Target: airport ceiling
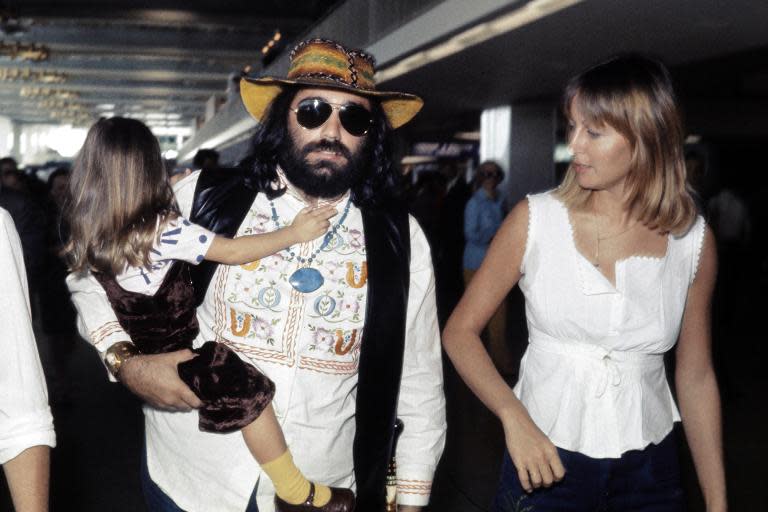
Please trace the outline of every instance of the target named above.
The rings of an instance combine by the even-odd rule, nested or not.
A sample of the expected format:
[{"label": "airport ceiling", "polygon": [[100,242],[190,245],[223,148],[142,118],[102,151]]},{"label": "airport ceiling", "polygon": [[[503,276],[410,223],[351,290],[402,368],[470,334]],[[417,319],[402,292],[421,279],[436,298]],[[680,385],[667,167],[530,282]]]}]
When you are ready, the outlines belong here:
[{"label": "airport ceiling", "polygon": [[79,121],[84,124],[111,112],[143,118],[155,126],[187,126],[204,113],[206,102],[212,95],[225,93],[229,76],[250,64],[257,71],[261,66],[261,50],[279,30],[283,42],[295,39],[331,10],[337,0],[44,0],[0,0],[0,114],[22,123]]},{"label": "airport ceiling", "polygon": [[541,19],[471,46],[447,57],[424,65],[384,83],[386,89],[410,91],[427,97],[423,112],[404,130],[421,138],[443,139],[453,133],[479,128],[479,111],[490,106],[520,102],[541,101],[550,103],[559,96],[568,78],[589,66],[620,52],[639,52],[659,57],[670,66],[688,118],[688,127],[714,134],[768,133],[768,32],[768,0],[587,0],[579,2]]},{"label": "airport ceiling", "polygon": [[[110,113],[135,115],[156,126],[187,126],[204,113],[206,101],[214,94],[224,95],[230,75],[251,64],[257,72],[261,65],[261,49],[279,29],[283,40],[290,45],[339,4],[337,0],[0,0],[0,114],[22,122],[88,121]],[[427,100],[425,109],[405,131],[413,137],[445,138],[458,131],[478,129],[479,111],[492,105],[520,101],[556,98],[567,77],[604,57],[623,51],[638,51],[658,55],[671,65],[685,96],[707,101],[706,112],[718,109],[721,121],[733,108],[734,97],[740,102],[729,131],[746,125],[743,115],[768,115],[768,3],[764,0],[587,0],[384,82],[382,88],[415,92]],[[531,1],[521,0],[490,16],[488,21]],[[425,48],[415,47],[400,55],[400,59]]]}]

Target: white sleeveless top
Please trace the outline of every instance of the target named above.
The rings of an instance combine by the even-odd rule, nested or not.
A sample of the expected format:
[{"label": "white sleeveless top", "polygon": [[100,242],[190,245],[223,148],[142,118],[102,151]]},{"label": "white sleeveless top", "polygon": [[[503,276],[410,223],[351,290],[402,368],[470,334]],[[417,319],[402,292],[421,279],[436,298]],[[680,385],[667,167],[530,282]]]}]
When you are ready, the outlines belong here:
[{"label": "white sleeveless top", "polygon": [[519,285],[525,296],[529,345],[521,362],[520,377],[514,390],[539,428],[559,447],[595,458],[616,458],[628,450],[639,449],[662,440],[680,418],[666,378],[663,355],[676,344],[689,287],[695,275],[704,235],[705,222],[700,215],[685,235],[669,237],[666,255],[662,258],[635,256],[615,262],[615,286],[576,249],[567,209],[551,192],[529,196],[529,229]]}]

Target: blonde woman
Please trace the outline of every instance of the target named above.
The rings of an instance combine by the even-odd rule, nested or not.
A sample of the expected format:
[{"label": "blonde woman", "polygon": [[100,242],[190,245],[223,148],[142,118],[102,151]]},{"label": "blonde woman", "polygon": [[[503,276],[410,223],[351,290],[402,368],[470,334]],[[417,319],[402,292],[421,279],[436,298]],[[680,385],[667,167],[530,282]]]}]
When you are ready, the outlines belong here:
[{"label": "blonde woman", "polygon": [[[682,127],[668,72],[660,63],[638,56],[624,56],[601,63],[570,80],[563,99],[573,160],[559,189],[528,197],[513,209],[494,238],[486,258],[446,326],[443,343],[454,365],[472,390],[503,421],[507,450],[493,510],[622,511],[680,511],[683,507],[672,427],[681,418],[709,512],[726,510],[719,395],[710,355],[710,303],[717,268],[714,238],[697,211],[686,187]],[[530,340],[514,390],[498,375],[478,335],[510,289],[517,284],[524,293]],[[666,378],[663,355],[676,346],[676,405]]]}]

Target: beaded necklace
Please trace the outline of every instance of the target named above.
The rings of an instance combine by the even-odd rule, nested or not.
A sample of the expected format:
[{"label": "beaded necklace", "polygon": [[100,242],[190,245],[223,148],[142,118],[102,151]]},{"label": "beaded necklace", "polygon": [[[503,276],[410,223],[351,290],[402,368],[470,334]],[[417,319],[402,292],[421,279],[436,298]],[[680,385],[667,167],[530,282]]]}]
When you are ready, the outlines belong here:
[{"label": "beaded necklace", "polygon": [[[351,204],[351,198],[349,198],[339,219],[324,236],[323,241],[319,247],[312,251],[309,257],[305,258],[297,254],[292,246],[286,249],[292,259],[296,259],[302,266],[293,273],[289,278],[289,282],[294,289],[302,293],[310,293],[321,287],[324,282],[324,279],[320,271],[311,266],[314,260],[321,251],[325,249],[343,224],[349,212]],[[272,220],[276,229],[280,229],[279,218],[274,202],[271,199],[269,202],[272,214]]]}]

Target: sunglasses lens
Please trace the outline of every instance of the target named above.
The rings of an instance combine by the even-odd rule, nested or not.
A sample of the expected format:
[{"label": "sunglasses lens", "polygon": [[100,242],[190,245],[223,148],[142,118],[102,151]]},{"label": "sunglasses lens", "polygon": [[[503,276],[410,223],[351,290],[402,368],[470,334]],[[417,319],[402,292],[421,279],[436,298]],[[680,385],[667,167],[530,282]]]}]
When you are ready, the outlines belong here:
[{"label": "sunglasses lens", "polygon": [[305,128],[312,129],[319,127],[329,118],[332,112],[332,107],[327,103],[316,100],[306,100],[299,103],[296,113],[298,123]]},{"label": "sunglasses lens", "polygon": [[354,104],[348,104],[341,108],[339,114],[342,125],[352,136],[361,136],[367,133],[372,123],[372,117],[370,112],[362,106]]}]

